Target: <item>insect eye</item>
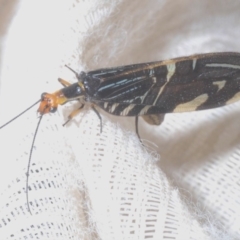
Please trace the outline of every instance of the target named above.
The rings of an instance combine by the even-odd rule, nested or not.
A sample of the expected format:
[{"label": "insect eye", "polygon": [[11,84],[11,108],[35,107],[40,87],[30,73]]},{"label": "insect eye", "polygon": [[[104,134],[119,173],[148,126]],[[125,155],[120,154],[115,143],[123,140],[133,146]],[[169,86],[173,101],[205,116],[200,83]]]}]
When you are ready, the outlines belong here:
[{"label": "insect eye", "polygon": [[45,97],[45,95],[48,93],[45,92],[41,94],[41,100],[43,101]]},{"label": "insect eye", "polygon": [[51,113],[55,113],[57,109],[56,107],[51,107],[50,110]]}]

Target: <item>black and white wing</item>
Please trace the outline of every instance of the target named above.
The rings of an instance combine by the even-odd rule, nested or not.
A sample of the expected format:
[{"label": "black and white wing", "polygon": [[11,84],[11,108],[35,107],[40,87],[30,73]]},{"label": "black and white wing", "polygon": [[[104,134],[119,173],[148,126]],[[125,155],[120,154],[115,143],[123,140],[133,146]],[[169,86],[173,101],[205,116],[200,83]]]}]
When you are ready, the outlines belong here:
[{"label": "black and white wing", "polygon": [[207,109],[219,107],[240,100],[240,54],[226,52],[224,53],[217,53],[203,54],[163,61],[131,65],[113,68],[101,69],[86,73],[83,81],[90,101],[94,103],[106,111],[111,114],[123,116],[137,116],[153,114],[161,114],[175,112],[183,112]]}]

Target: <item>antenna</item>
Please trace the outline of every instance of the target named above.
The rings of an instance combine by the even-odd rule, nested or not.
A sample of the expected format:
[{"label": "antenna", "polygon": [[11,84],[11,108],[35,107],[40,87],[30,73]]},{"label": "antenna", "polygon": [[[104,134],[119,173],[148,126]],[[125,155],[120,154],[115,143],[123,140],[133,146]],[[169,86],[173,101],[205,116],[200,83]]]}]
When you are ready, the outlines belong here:
[{"label": "antenna", "polygon": [[13,121],[15,120],[29,110],[41,101],[41,99],[39,100],[25,110],[10,120],[1,126],[0,125],[0,129],[1,129],[9,124]]},{"label": "antenna", "polygon": [[[33,215],[32,214],[29,203],[28,195],[28,191],[29,173],[30,167],[32,155],[34,145],[36,137],[39,127],[41,121],[43,116],[43,113],[39,118],[39,119],[34,135],[30,151],[27,170],[26,176],[27,174],[26,187],[26,195],[28,211],[29,211],[31,215]],[[40,102],[42,100],[40,99],[32,105],[16,116],[1,126],[0,127],[1,130],[3,128],[19,117],[25,113]]]},{"label": "antenna", "polygon": [[31,148],[30,150],[28,164],[26,176],[27,176],[26,185],[26,193],[27,205],[29,213],[30,211],[31,216],[32,214],[29,203],[28,192],[29,175],[31,161],[32,155],[33,150],[36,137],[38,130],[43,116],[42,114],[39,118],[39,119],[34,135],[32,142]]}]

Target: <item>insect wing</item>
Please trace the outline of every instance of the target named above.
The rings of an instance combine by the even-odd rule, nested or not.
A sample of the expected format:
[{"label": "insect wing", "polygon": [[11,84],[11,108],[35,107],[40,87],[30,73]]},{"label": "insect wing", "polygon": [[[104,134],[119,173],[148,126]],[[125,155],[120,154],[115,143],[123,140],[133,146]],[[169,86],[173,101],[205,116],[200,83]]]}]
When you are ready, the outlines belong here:
[{"label": "insect wing", "polygon": [[207,109],[218,107],[240,100],[240,54],[236,53],[210,53],[181,58],[165,61],[140,64],[131,65],[115,68],[95,70],[86,74],[88,78],[87,83],[92,92],[90,91],[91,101],[113,115],[131,116],[177,112],[183,112]]},{"label": "insect wing", "polygon": [[[108,112],[115,115],[130,116],[134,116],[139,115],[139,111],[143,110],[141,115],[144,115],[144,109],[147,109],[148,107],[152,107],[152,105],[148,106],[146,102],[142,103],[145,97],[151,98],[147,94],[153,89],[151,88],[156,87],[156,78],[154,72],[150,67],[151,63],[146,63],[142,64],[131,65],[120,67],[108,69],[102,69],[94,71],[88,73],[85,83],[88,89],[88,93],[91,97],[90,101],[94,103]],[[163,85],[166,72],[160,72],[161,70],[166,71],[163,66],[162,68],[159,68],[159,73],[158,85]],[[159,76],[163,76],[162,80]]]}]

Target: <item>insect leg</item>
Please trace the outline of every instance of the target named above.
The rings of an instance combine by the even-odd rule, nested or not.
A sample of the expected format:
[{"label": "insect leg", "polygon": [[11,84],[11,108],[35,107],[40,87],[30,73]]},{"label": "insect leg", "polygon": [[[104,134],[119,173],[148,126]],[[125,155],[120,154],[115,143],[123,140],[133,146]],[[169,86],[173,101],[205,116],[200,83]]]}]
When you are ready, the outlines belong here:
[{"label": "insect leg", "polygon": [[81,110],[84,106],[84,104],[82,104],[79,108],[75,109],[68,117],[68,120],[62,125],[64,126],[70,121],[78,114],[79,114]]},{"label": "insect leg", "polygon": [[100,121],[100,133],[102,133],[102,120],[101,116],[94,106],[93,104],[92,106],[91,106],[93,110],[97,115]]},{"label": "insect leg", "polygon": [[64,66],[66,67],[75,74],[78,79],[78,73],[70,67],[67,65]]},{"label": "insect leg", "polygon": [[143,144],[140,137],[138,129],[138,121],[139,117],[137,115],[135,118],[135,130],[140,142]]},{"label": "insect leg", "polygon": [[63,79],[59,78],[58,77],[58,81],[65,87],[67,87],[71,85],[72,84]]}]

